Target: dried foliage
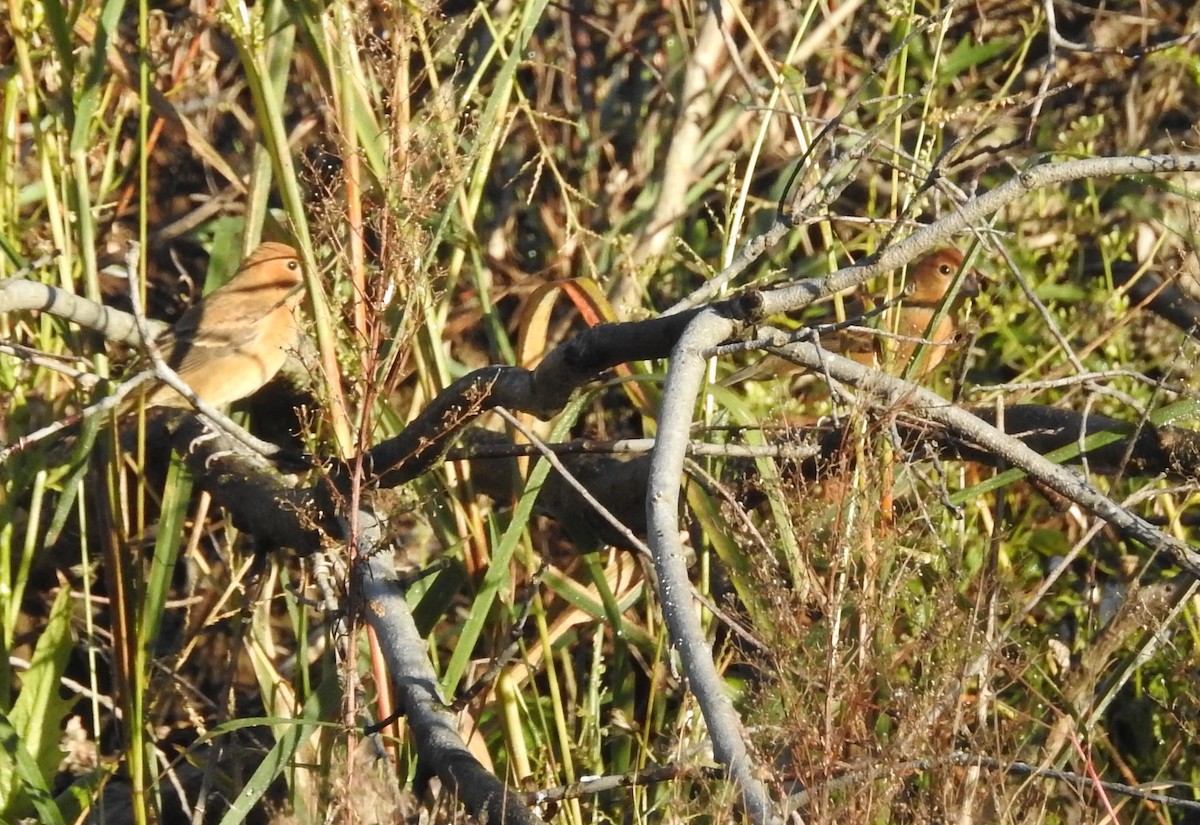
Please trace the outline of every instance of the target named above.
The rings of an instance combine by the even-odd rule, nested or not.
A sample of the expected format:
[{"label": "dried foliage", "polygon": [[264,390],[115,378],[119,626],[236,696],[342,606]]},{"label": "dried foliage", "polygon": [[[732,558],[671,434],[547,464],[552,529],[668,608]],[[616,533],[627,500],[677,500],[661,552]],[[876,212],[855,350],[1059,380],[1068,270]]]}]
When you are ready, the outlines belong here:
[{"label": "dried foliage", "polygon": [[[260,238],[293,242],[310,268],[309,344],[282,378],[236,408],[255,434],[307,459],[282,468],[192,442],[201,422],[179,412],[116,428],[95,418],[27,446],[21,439],[113,392],[137,337],[66,322],[58,304],[0,314],[0,445],[22,444],[0,462],[0,633],[10,664],[0,682],[0,820],[105,821],[382,822],[417,816],[452,822],[487,809],[485,787],[451,778],[408,733],[432,722],[416,712],[364,736],[409,688],[367,630],[349,568],[377,516],[386,537],[371,548],[410,573],[408,604],[468,755],[512,789],[511,810],[569,822],[707,820],[740,816],[739,787],[718,775],[699,703],[680,676],[645,555],[646,440],[656,435],[668,353],[693,316],[669,310],[714,304],[743,324],[764,290],[857,263],[1040,163],[1109,155],[1175,154],[1196,141],[1200,12],[1185,2],[782,3],[619,2],[169,4],[147,11],[107,4],[13,4],[0,48],[0,308],[15,295],[15,276],[128,311],[130,243],[141,243],[148,316],[168,323],[229,273]],[[682,510],[693,583],[713,657],[745,725],[757,780],[806,822],[1174,820],[1196,815],[1077,779],[1082,776],[1200,801],[1195,580],[1046,484],[1028,480],[903,397],[890,405],[817,375],[721,385],[760,354],[735,345],[719,352],[694,421]],[[1194,174],[1094,177],[1029,193],[954,240],[987,277],[955,352],[924,385],[1077,470],[1116,503],[1185,544],[1194,528],[1200,261],[1196,256]],[[530,442],[560,445],[561,463],[614,517],[598,514]],[[857,305],[848,297],[770,321],[795,329]],[[864,285],[875,303],[902,291],[899,272]],[[624,776],[603,789],[583,779]]]}]

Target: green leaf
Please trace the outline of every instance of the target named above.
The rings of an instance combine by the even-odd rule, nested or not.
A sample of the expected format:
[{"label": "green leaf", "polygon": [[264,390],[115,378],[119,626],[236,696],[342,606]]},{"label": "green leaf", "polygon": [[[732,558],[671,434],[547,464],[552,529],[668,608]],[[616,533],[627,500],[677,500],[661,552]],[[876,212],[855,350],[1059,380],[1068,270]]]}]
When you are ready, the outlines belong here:
[{"label": "green leaf", "polygon": [[[447,695],[452,695],[465,671],[499,590],[508,581],[511,574],[509,567],[518,545],[533,514],[537,496],[551,468],[549,462],[541,460],[532,468],[522,495],[512,512],[512,517],[499,542],[464,626],[442,680],[443,689]],[[587,397],[582,396],[568,405],[556,423],[548,441],[560,441],[565,437],[584,408]]]},{"label": "green leaf", "polygon": [[[330,674],[320,684],[317,691],[309,696],[301,713],[283,733],[236,798],[231,801],[229,809],[219,825],[236,825],[245,821],[274,780],[278,777],[291,765],[296,753],[317,727],[321,725],[323,716],[335,709],[339,700],[339,690],[336,676]],[[263,724],[261,720],[235,720],[220,727],[221,732],[231,730],[251,724]]]},{"label": "green leaf", "polygon": [[979,43],[975,42],[969,37],[964,37],[940,65],[938,73],[938,85],[947,85],[963,73],[986,62],[1012,48],[1016,42],[1016,38],[998,38]]},{"label": "green leaf", "polygon": [[3,740],[3,752],[0,756],[0,821],[13,821],[32,803],[44,822],[61,822],[58,812],[49,796],[49,782],[63,757],[58,745],[62,723],[72,703],[60,695],[61,681],[71,647],[70,618],[71,595],[69,588],[62,588],[53,605],[45,628],[38,640],[29,668],[22,674],[20,693],[10,715],[0,720],[0,736]]},{"label": "green leaf", "polygon": [[[1128,437],[1130,433],[1127,428],[1094,433],[1085,439],[1081,445],[1077,442],[1049,452],[1044,457],[1058,465],[1079,457],[1081,453],[1098,449]],[[953,505],[958,506],[987,493],[1015,482],[1025,477],[1026,473],[1019,469],[1011,469],[996,475],[990,479],[954,494],[950,500]],[[1159,427],[1200,415],[1200,401],[1186,400],[1159,409],[1149,415],[1149,423]]]}]

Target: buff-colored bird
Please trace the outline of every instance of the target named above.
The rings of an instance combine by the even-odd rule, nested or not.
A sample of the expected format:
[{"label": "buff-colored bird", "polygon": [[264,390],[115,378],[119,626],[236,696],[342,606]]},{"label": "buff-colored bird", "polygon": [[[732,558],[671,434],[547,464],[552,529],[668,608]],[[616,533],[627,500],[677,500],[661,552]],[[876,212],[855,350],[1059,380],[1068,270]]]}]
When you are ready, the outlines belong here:
[{"label": "buff-colored bird", "polygon": [[980,276],[974,269],[963,277],[956,294],[935,328],[930,328],[964,264],[964,257],[958,249],[950,247],[937,250],[923,257],[910,268],[907,278],[913,289],[901,303],[897,312],[886,314],[881,329],[897,334],[890,363],[886,356],[879,362],[894,373],[904,372],[919,347],[923,345],[924,355],[916,374],[918,380],[926,379],[949,354],[957,336],[966,299],[979,295]]},{"label": "buff-colored bird", "polygon": [[[964,258],[958,249],[948,247],[931,252],[909,266],[906,280],[911,289],[899,304],[881,315],[877,327],[882,332],[875,334],[848,330],[822,337],[821,342],[825,348],[866,364],[882,368],[894,375],[903,374],[921,346],[924,352],[914,377],[921,382],[929,377],[949,353],[957,334],[965,300],[979,293],[979,280],[976,271],[968,272],[959,285],[959,289],[934,330],[930,328],[944,300],[963,266]],[[795,374],[803,369],[783,359],[768,356],[758,362],[734,373],[720,383],[727,386],[746,380],[763,380]]]},{"label": "buff-colored bird", "polygon": [[[154,340],[164,359],[203,402],[219,407],[251,395],[276,375],[296,343],[298,329],[296,311],[302,299],[303,273],[297,251],[282,243],[266,242],[253,251],[230,280],[187,310],[171,329]],[[118,416],[142,403],[149,406],[188,407],[190,402],[165,384],[155,383],[126,399],[119,408]]]}]

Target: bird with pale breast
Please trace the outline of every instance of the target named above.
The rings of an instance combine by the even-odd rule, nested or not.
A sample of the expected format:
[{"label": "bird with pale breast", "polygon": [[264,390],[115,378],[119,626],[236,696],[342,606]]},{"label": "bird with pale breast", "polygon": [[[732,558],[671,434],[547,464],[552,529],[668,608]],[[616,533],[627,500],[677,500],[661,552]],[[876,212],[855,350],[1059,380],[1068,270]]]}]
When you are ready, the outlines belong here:
[{"label": "bird with pale breast", "polygon": [[[295,346],[298,333],[297,310],[303,298],[303,271],[297,251],[283,243],[265,242],[248,255],[232,278],[188,309],[172,327],[154,340],[164,360],[201,400],[218,407],[251,395],[275,376]],[[118,409],[118,417],[141,404],[147,406],[190,407],[189,401],[166,384],[155,382],[124,400]]]},{"label": "bird with pale breast", "polygon": [[[965,274],[950,304],[938,319],[939,311],[963,267],[964,257],[957,248],[947,247],[932,251],[909,266],[906,281],[906,293],[899,303],[881,314],[877,333],[843,330],[821,338],[821,346],[864,364],[880,368],[897,375],[903,374],[921,346],[925,352],[913,378],[919,381],[926,380],[947,356],[958,332],[965,301],[979,294],[979,274],[973,270]],[[721,383],[728,386],[747,380],[764,380],[796,374],[804,369],[776,356],[767,356],[758,362],[728,376]]]}]

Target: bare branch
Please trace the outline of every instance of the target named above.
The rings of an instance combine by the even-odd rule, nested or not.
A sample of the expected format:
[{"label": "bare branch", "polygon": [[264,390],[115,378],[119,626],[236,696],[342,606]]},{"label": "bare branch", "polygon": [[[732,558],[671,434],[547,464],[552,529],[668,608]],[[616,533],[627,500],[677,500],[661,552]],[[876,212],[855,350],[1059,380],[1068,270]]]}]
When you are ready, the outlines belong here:
[{"label": "bare branch", "polygon": [[[426,653],[426,643],[418,631],[403,593],[397,585],[395,569],[389,555],[360,537],[360,547],[354,567],[354,583],[363,598],[362,616],[372,627],[388,665],[389,674],[395,687],[398,704],[403,709],[413,733],[412,737],[423,764],[438,776],[471,813],[486,821],[514,825],[541,821],[524,803],[522,794],[508,787],[483,767],[470,752],[456,729],[453,718],[438,695],[438,680]],[[360,536],[377,535],[379,525],[369,513],[359,513]]]},{"label": "bare branch", "polygon": [[812,343],[798,342],[787,346],[790,357],[812,369],[823,368],[836,380],[843,381],[875,396],[888,406],[906,407],[945,427],[990,453],[1003,459],[1065,497],[1094,513],[1124,534],[1151,549],[1168,554],[1174,562],[1195,575],[1200,575],[1200,554],[1109,499],[1073,470],[1052,462],[1021,441],[998,430],[981,419],[929,390],[903,380],[889,376],[836,354],[820,350]]},{"label": "bare branch", "polygon": [[711,309],[696,315],[676,345],[665,385],[647,493],[648,537],[659,581],[661,603],[673,646],[678,650],[690,688],[697,698],[712,740],[716,758],[727,767],[741,794],[743,806],[753,822],[777,822],[769,795],[757,777],[736,711],[713,661],[711,647],[702,630],[691,601],[691,585],[680,535],[679,510],[686,449],[695,403],[704,379],[708,350],[730,337],[735,329],[733,322]]},{"label": "bare branch", "polygon": [[[33,281],[18,278],[0,279],[0,312],[35,310],[48,313],[98,332],[107,340],[136,346],[141,341],[135,319],[132,314],[96,303],[86,298],[66,292],[56,287]],[[170,326],[158,321],[147,321],[148,325],[155,335]]]}]

